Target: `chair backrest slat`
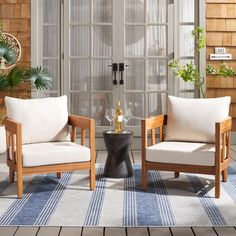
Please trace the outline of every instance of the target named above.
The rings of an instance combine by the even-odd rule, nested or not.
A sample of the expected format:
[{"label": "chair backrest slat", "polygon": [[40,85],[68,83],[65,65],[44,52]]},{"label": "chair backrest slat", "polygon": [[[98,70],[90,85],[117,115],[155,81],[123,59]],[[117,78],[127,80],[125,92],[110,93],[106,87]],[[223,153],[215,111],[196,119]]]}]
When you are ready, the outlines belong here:
[{"label": "chair backrest slat", "polygon": [[9,150],[10,152],[9,146],[10,148],[10,132],[8,131],[6,131],[6,141],[7,155],[7,159],[10,159],[10,155]]},{"label": "chair backrest slat", "polygon": [[156,142],[155,129],[156,128],[152,129],[151,130],[151,140],[153,146],[154,144],[155,146]]},{"label": "chair backrest slat", "polygon": [[231,131],[228,131],[227,134],[227,146],[226,157],[227,159],[230,158],[230,150],[231,136]]},{"label": "chair backrest slat", "polygon": [[81,129],[81,145],[84,145],[85,141],[85,129]]},{"label": "chair backrest slat", "polygon": [[71,140],[72,142],[76,142],[76,128],[74,125],[72,128]]},{"label": "chair backrest slat", "polygon": [[163,127],[162,125],[159,129],[159,136],[160,142],[163,142],[164,136],[162,135],[164,135],[163,131]]},{"label": "chair backrest slat", "polygon": [[10,134],[11,146],[11,154],[13,162],[16,163],[15,156],[15,140],[14,133],[12,133]]}]

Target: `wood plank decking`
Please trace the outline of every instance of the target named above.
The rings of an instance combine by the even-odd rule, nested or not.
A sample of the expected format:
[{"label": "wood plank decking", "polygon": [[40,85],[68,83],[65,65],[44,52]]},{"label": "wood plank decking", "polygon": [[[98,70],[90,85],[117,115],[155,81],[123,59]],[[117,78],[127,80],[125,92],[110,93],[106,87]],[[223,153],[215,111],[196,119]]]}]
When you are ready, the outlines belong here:
[{"label": "wood plank decking", "polygon": [[3,236],[236,236],[236,229],[233,227],[217,227],[213,228],[209,227],[199,228],[97,228],[63,227],[0,227],[0,235]]}]

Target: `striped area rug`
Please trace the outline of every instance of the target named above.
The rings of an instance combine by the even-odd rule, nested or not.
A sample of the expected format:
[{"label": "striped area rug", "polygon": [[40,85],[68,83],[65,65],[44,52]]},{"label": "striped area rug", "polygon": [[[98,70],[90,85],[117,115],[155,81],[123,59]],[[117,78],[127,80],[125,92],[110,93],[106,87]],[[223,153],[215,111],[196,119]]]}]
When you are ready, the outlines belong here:
[{"label": "striped area rug", "polygon": [[229,170],[229,179],[227,183],[222,183],[222,193],[220,199],[214,199],[214,182],[212,176],[203,175],[181,174],[179,179],[174,179],[173,173],[152,171],[149,172],[149,184],[147,192],[142,191],[140,187],[140,165],[134,165],[134,177],[126,179],[111,179],[103,178],[103,166],[97,166],[97,186],[94,192],[89,190],[88,179],[88,174],[84,172],[65,173],[61,179],[56,179],[55,174],[45,175],[39,175],[27,178],[25,184],[24,196],[22,200],[16,200],[16,184],[10,184],[6,181],[0,182],[0,225],[6,225],[75,226],[100,226],[109,227],[132,226],[229,226],[236,225],[236,164],[232,164]]}]

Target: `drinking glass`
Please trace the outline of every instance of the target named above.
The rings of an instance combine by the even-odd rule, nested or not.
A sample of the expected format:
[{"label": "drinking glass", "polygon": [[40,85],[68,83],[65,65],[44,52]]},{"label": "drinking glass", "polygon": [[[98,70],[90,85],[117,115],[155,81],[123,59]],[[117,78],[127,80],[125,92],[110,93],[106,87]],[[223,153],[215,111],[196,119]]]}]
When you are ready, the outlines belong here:
[{"label": "drinking glass", "polygon": [[127,125],[128,121],[131,119],[132,115],[131,109],[125,109],[123,117],[123,119],[126,125]]},{"label": "drinking glass", "polygon": [[105,113],[105,117],[109,122],[110,126],[110,130],[111,132],[112,124],[113,120],[114,122],[115,114],[115,109],[106,109]]}]

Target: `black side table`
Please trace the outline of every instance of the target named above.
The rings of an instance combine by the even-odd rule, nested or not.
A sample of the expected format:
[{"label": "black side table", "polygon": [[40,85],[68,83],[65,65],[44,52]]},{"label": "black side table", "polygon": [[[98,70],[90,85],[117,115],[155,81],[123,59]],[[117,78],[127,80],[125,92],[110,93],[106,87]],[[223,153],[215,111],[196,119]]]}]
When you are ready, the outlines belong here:
[{"label": "black side table", "polygon": [[129,131],[124,131],[121,133],[117,134],[113,131],[104,131],[103,134],[105,143],[108,153],[107,159],[105,164],[104,175],[105,177],[114,178],[125,178],[132,177],[133,175],[133,171],[132,166],[129,155],[130,147],[132,143],[133,137],[133,132]]}]

